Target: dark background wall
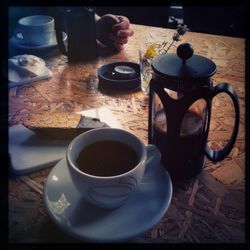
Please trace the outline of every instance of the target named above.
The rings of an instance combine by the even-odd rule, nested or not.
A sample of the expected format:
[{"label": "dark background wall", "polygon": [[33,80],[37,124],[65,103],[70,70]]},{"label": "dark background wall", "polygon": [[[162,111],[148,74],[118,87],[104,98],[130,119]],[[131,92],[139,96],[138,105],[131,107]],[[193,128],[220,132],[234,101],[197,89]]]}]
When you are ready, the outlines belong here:
[{"label": "dark background wall", "polygon": [[233,36],[246,37],[246,10],[245,6],[241,5],[234,5],[230,6],[226,5],[227,6],[183,6],[183,12],[184,22],[189,26],[192,31],[199,32],[210,33],[229,36]]},{"label": "dark background wall", "polygon": [[147,25],[161,27],[168,27],[168,11],[169,7],[167,6],[96,6],[96,11],[99,15],[103,15],[109,13],[127,16],[131,22],[132,23]]},{"label": "dark background wall", "polygon": [[188,25],[191,31],[231,36],[246,37],[246,6],[234,4],[235,5],[220,5],[215,5],[186,5],[180,6],[181,8],[175,8],[171,5],[153,6],[103,6],[97,6],[97,13],[103,14],[108,13],[119,14],[127,16],[131,21],[133,23],[155,26],[174,28],[169,21],[169,17],[172,15],[175,17],[182,19],[183,22]]},{"label": "dark background wall", "polygon": [[[96,11],[100,16],[109,13],[127,16],[132,23],[155,26],[162,27],[175,28],[176,24],[169,22],[169,17],[172,15],[176,16],[189,27],[191,31],[216,34],[222,35],[242,37],[246,37],[246,7],[243,5],[223,6],[219,5],[215,6],[182,6],[175,11],[174,11],[171,5],[164,5],[160,6],[97,6]],[[30,15],[37,14],[42,14],[55,15],[57,7],[41,7],[37,6],[35,7],[9,7],[9,37],[10,37],[19,18]]]}]

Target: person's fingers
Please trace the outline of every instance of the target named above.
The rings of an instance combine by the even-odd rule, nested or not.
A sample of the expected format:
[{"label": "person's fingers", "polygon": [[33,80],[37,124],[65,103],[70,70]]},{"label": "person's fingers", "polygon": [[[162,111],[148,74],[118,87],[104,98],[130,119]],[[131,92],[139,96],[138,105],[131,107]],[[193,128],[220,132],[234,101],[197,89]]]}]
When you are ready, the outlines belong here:
[{"label": "person's fingers", "polygon": [[129,28],[130,29],[122,30],[118,30],[116,34],[118,38],[119,37],[124,38],[132,36],[134,33],[134,31],[133,30]]},{"label": "person's fingers", "polygon": [[130,22],[129,22],[128,18],[127,18],[123,16],[119,16],[110,14],[105,14],[107,15],[102,16],[97,23],[97,30],[98,38],[100,42],[109,46],[112,46],[119,50],[122,50],[124,46],[128,41],[128,38],[134,34],[134,31],[130,28],[129,27]]},{"label": "person's fingers", "polygon": [[112,17],[116,22],[117,23],[118,23],[122,20],[118,17],[120,16],[112,15],[111,13],[110,17],[111,15],[111,19]]},{"label": "person's fingers", "polygon": [[130,23],[129,19],[125,16],[116,15],[116,17],[119,21],[120,22],[125,21],[129,23]]},{"label": "person's fingers", "polygon": [[114,32],[119,31],[117,30],[127,29],[129,28],[129,24],[130,24],[128,19],[126,17],[122,16],[115,16],[120,20],[119,23],[113,25],[112,30]]},{"label": "person's fingers", "polygon": [[101,17],[101,19],[102,21],[110,25],[114,25],[120,22],[121,21],[119,17],[118,19],[118,16],[110,14],[107,14]]},{"label": "person's fingers", "polygon": [[128,37],[119,37],[113,34],[111,34],[110,37],[111,40],[117,43],[119,43],[124,44],[128,42]]},{"label": "person's fingers", "polygon": [[114,43],[113,46],[120,51],[124,48],[124,44],[118,43]]}]

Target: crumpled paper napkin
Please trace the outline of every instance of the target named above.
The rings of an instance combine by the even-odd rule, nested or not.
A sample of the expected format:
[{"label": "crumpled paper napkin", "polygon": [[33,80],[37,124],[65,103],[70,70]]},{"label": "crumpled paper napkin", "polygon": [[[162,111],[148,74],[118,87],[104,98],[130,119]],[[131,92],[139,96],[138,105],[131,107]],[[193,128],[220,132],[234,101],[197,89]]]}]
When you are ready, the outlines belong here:
[{"label": "crumpled paper napkin", "polygon": [[18,55],[11,57],[13,58],[8,59],[8,73],[9,87],[15,87],[17,86],[26,84],[45,79],[52,77],[52,72],[46,67],[46,63],[43,59],[33,55],[23,54],[25,55]]}]

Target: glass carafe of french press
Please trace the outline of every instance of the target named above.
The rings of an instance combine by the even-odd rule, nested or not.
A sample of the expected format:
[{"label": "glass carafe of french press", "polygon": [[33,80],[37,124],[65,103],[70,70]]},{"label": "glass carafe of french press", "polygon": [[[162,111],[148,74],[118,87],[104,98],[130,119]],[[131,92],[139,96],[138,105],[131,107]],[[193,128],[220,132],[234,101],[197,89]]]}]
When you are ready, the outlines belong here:
[{"label": "glass carafe of french press", "polygon": [[[215,162],[223,160],[230,152],[235,142],[237,136],[239,124],[239,105],[236,93],[230,85],[226,83],[221,83],[213,87],[212,77],[216,71],[216,65],[210,60],[202,56],[197,55],[193,55],[193,50],[190,44],[185,43],[180,45],[177,49],[177,54],[169,54],[157,56],[152,63],[153,75],[150,83],[149,104],[149,116],[148,133],[149,143],[155,144],[161,152],[162,156],[161,160],[173,179],[181,180],[193,178],[201,171],[204,165],[205,156],[209,159]],[[207,142],[211,113],[212,98],[221,92],[227,93],[231,98],[233,102],[235,110],[235,118],[233,130],[230,140],[224,148],[218,151],[214,151],[208,147]]]}]

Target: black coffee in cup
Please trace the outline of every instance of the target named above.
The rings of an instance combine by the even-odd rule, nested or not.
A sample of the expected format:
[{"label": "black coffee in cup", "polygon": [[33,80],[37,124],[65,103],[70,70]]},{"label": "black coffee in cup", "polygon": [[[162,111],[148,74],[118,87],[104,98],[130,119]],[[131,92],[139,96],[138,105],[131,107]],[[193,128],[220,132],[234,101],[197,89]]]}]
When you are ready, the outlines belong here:
[{"label": "black coffee in cup", "polygon": [[129,171],[135,167],[139,163],[139,158],[136,152],[128,145],[124,143],[117,141],[110,141],[106,140],[104,141],[99,141],[91,144],[83,148],[80,152],[76,160],[76,166],[83,172],[91,175],[98,176],[113,176],[122,174]]}]

